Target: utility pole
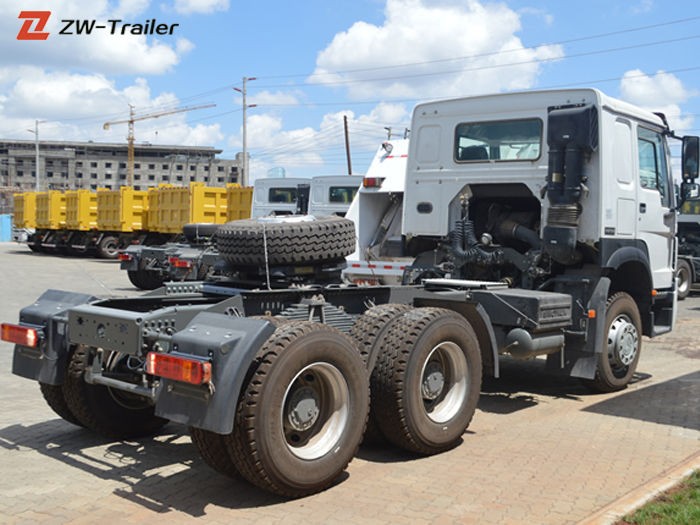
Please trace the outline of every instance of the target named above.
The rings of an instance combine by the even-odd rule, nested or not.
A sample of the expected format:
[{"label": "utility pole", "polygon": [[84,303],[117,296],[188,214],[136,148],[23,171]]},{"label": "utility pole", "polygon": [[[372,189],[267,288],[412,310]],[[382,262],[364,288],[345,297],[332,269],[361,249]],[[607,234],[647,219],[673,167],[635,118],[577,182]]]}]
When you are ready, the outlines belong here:
[{"label": "utility pole", "polygon": [[256,80],[256,77],[242,77],[242,88],[232,88],[236,91],[241,93],[242,97],[242,144],[243,166],[239,178],[239,184],[243,187],[247,187],[249,178],[248,169],[247,137],[247,109],[257,106],[254,104],[248,105],[246,100],[247,94],[247,82],[250,81]]},{"label": "utility pole", "polygon": [[40,188],[39,173],[39,164],[40,160],[39,151],[39,133],[38,128],[40,121],[35,119],[35,126],[34,130],[28,129],[29,132],[35,134],[35,191],[38,192]]},{"label": "utility pole", "polygon": [[344,124],[344,131],[345,141],[346,153],[347,161],[348,175],[352,175],[352,169],[350,151],[348,124],[347,116],[343,116]]}]

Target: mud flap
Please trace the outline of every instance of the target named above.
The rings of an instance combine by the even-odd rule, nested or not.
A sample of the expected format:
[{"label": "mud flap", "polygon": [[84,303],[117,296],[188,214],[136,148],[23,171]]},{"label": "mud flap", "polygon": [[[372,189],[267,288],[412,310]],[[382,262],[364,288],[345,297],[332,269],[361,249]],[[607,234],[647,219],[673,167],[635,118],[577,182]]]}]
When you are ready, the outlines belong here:
[{"label": "mud flap", "polygon": [[212,378],[209,385],[196,386],[163,378],[156,394],[155,414],[167,419],[220,434],[229,434],[233,429],[233,421],[239,394],[253,359],[258,350],[274,331],[274,326],[268,321],[231,316],[209,312],[202,312],[194,317],[186,327],[172,336],[171,350],[181,356],[191,356],[212,361]]}]

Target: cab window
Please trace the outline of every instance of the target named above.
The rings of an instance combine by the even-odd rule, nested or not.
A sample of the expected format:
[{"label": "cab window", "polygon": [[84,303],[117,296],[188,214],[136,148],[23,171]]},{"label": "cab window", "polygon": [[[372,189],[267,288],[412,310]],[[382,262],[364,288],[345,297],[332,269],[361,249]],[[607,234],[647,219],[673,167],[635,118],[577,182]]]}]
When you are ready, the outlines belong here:
[{"label": "cab window", "polygon": [[297,188],[276,188],[272,187],[274,188],[270,188],[268,196],[270,203],[295,203],[297,200]]},{"label": "cab window", "polygon": [[454,157],[456,162],[521,161],[530,161],[539,159],[542,147],[542,122],[539,118],[483,122],[460,123],[456,128]]},{"label": "cab window", "polygon": [[638,128],[638,143],[639,171],[640,185],[644,188],[659,191],[662,205],[669,208],[671,204],[666,144],[664,137],[659,133],[643,128]]},{"label": "cab window", "polygon": [[356,194],[358,190],[358,187],[352,186],[331,186],[329,189],[329,203],[351,203]]}]

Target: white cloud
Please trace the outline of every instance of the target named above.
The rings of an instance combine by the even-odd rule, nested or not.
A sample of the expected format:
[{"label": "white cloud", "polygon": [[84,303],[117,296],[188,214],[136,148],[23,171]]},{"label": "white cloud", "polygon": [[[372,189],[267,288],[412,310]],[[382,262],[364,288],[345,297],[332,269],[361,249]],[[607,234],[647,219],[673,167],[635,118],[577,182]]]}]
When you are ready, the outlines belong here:
[{"label": "white cloud", "polygon": [[[40,68],[24,67],[13,78],[4,70],[0,70],[0,79],[4,79],[4,88],[0,86],[0,136],[8,138],[25,138],[26,129],[33,128],[35,118],[44,121],[40,126],[40,135],[43,140],[92,140],[98,142],[125,142],[127,131],[126,123],[111,125],[107,131],[102,128],[105,121],[116,121],[128,119],[129,103],[135,107],[136,116],[166,111],[179,107],[179,100],[174,94],[166,92],[153,96],[146,80],[139,77],[131,84],[119,90],[111,80],[100,74],[73,74],[66,72],[47,72]],[[191,126],[187,124],[188,113],[179,113],[152,119],[138,121],[135,125],[136,141],[163,144],[201,145],[213,145],[223,140],[224,136],[218,124]]]},{"label": "white cloud", "polygon": [[[504,4],[483,4],[476,0],[466,2],[414,0],[387,0],[384,25],[378,26],[360,21],[334,37],[331,43],[318,54],[316,70],[309,80],[313,83],[334,83],[347,88],[351,96],[358,98],[377,97],[441,97],[530,88],[535,84],[541,66],[539,61],[557,59],[563,56],[563,49],[556,45],[527,49],[516,35],[521,28],[519,15]],[[402,64],[417,64],[409,67],[394,67]]]},{"label": "white cloud", "polygon": [[547,11],[543,9],[531,7],[524,7],[520,9],[519,8],[518,13],[522,15],[528,15],[540,18],[544,21],[547,26],[551,26],[554,21],[554,16]]},{"label": "white cloud", "polygon": [[[251,156],[250,168],[252,181],[265,176],[268,169],[277,166],[284,167],[288,176],[308,176],[325,174],[338,169],[338,155],[345,156],[343,120],[347,116],[351,146],[354,153],[364,153],[364,157],[376,150],[378,146],[386,137],[385,125],[392,126],[395,136],[401,136],[410,119],[410,114],[403,104],[381,103],[365,114],[356,115],[351,109],[324,114],[318,128],[307,127],[285,131],[281,116],[269,113],[256,113],[249,116],[247,126],[248,132],[247,143]],[[228,148],[241,149],[241,136],[239,134],[228,139]],[[329,152],[331,157],[336,156],[336,163],[329,165],[328,160]],[[364,167],[353,164],[353,169],[360,169]]]},{"label": "white cloud", "polygon": [[653,9],[654,5],[653,0],[642,0],[629,7],[631,13],[635,15],[645,14],[649,12]]},{"label": "white cloud", "polygon": [[621,97],[634,104],[656,112],[663,112],[666,116],[672,129],[679,131],[690,129],[693,123],[693,117],[683,117],[680,105],[692,97],[697,96],[698,93],[685,87],[680,79],[674,75],[659,70],[655,75],[647,75],[638,69],[628,71],[624,74],[620,84]]},{"label": "white cloud", "polygon": [[175,0],[174,5],[175,11],[182,14],[186,14],[201,13],[205,14],[212,13],[216,11],[226,11],[229,7],[229,0]]},{"label": "white cloud", "polygon": [[276,105],[295,106],[299,104],[299,100],[296,94],[285,92],[275,92],[263,91],[247,97],[247,102],[252,104],[272,106]]}]

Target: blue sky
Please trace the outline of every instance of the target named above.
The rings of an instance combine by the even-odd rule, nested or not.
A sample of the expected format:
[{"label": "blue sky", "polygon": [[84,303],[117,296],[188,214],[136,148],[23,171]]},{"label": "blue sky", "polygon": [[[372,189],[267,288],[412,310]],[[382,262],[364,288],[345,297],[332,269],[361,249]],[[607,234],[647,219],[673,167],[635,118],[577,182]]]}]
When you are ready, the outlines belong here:
[{"label": "blue sky", "polygon": [[[248,102],[257,106],[248,110],[248,143],[253,177],[263,177],[271,167],[282,166],[290,177],[346,173],[342,117],[348,116],[353,172],[362,174],[389,126],[396,136],[409,126],[410,112],[417,101],[504,91],[575,86],[596,86],[609,94],[667,114],[673,127],[681,133],[698,134],[700,109],[700,16],[696,2],[651,0],[566,2],[555,0],[376,0],[330,1],[143,0],[3,0],[0,15],[0,137],[33,139],[28,131],[39,118],[41,139],[124,141],[128,130],[124,124],[103,130],[103,122],[127,118],[129,103],[141,115],[183,107],[217,104],[213,107],[136,122],[136,142],[214,146],[224,150],[223,157],[232,158],[241,150],[241,97],[233,88],[240,88],[242,77],[257,77],[248,83]],[[153,18],[163,24],[179,24],[171,35],[59,35],[63,19],[120,19],[133,25]],[[16,37],[22,22],[17,17],[21,10],[51,10],[46,41],[19,41]]]}]

